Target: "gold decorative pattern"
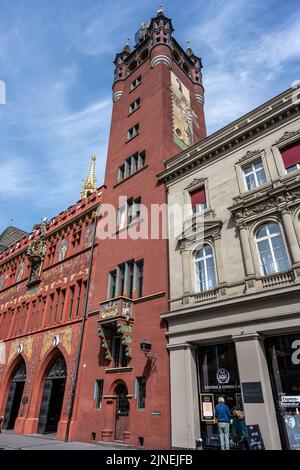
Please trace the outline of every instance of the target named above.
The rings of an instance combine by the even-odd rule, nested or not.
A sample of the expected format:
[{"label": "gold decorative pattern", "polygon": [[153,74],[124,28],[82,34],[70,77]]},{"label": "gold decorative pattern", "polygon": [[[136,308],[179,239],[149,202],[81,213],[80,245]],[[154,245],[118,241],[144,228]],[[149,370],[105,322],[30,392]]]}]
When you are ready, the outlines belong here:
[{"label": "gold decorative pattern", "polygon": [[59,343],[61,343],[69,356],[71,354],[72,344],[72,327],[68,327],[60,331],[50,331],[46,333],[43,339],[43,343],[41,351],[40,358],[42,359],[46,354],[53,346],[54,339],[55,337],[59,337]]}]

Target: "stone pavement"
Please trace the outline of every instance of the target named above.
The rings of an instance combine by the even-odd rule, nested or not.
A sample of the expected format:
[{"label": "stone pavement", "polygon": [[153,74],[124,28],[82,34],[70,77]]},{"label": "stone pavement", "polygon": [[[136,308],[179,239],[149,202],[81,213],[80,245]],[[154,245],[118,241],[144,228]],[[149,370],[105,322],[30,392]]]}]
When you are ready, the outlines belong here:
[{"label": "stone pavement", "polygon": [[37,435],[17,435],[11,432],[2,431],[0,435],[0,450],[130,450],[134,450],[133,447],[110,444],[96,443],[97,444],[77,442],[68,442],[58,441],[53,437]]}]

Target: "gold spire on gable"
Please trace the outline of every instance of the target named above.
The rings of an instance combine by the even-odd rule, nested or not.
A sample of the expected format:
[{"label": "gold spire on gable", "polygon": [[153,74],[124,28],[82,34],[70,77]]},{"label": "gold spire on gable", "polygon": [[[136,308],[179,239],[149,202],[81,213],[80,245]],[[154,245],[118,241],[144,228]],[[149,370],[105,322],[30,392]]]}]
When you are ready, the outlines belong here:
[{"label": "gold spire on gable", "polygon": [[84,181],[83,187],[80,195],[81,199],[82,199],[88,196],[93,193],[96,189],[96,184],[97,180],[96,179],[95,172],[96,156],[92,154],[89,173],[87,177]]}]

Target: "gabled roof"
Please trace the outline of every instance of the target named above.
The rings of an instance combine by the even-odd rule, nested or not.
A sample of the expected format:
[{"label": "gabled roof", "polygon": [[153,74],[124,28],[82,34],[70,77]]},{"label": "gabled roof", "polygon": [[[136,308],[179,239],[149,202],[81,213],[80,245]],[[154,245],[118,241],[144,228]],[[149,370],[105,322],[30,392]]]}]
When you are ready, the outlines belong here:
[{"label": "gabled roof", "polygon": [[6,228],[2,234],[0,234],[0,252],[4,252],[3,251],[17,242],[25,235],[27,234],[27,232],[12,226],[10,226]]}]

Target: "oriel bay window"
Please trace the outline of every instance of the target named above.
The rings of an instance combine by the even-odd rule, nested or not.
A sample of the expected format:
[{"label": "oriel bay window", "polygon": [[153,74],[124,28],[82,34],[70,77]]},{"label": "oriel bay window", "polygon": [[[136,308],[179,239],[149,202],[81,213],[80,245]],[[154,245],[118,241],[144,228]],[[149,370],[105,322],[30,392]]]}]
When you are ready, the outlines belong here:
[{"label": "oriel bay window", "polygon": [[290,267],[290,263],[283,235],[280,226],[276,223],[269,223],[261,226],[256,233],[256,240],[257,248],[260,260],[261,270],[261,274],[265,276],[282,271],[286,270]]},{"label": "oriel bay window", "polygon": [[122,367],[126,367],[127,365],[127,360],[126,349],[123,344],[122,340],[122,336],[119,333],[117,327],[113,332],[112,351],[113,361],[113,365],[115,368]]},{"label": "oriel bay window", "polygon": [[298,141],[282,149],[281,150],[281,154],[284,165],[287,173],[289,173],[298,170],[300,167],[300,141]]},{"label": "oriel bay window", "polygon": [[108,282],[107,297],[111,299],[120,296],[131,298],[135,297],[142,297],[143,285],[143,260],[138,261],[130,260],[118,266],[116,270],[109,272]]},{"label": "oriel bay window", "polygon": [[106,360],[110,363],[110,367],[116,368],[127,367],[132,355],[132,325],[125,320],[119,317],[116,321],[115,318],[107,318],[98,322],[98,334],[101,340],[101,348]]}]

